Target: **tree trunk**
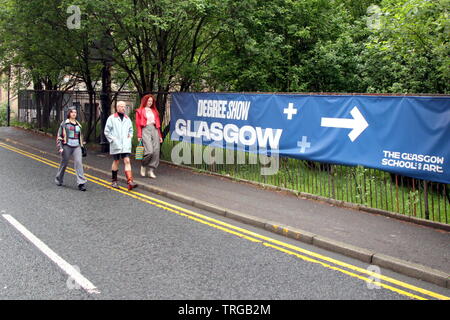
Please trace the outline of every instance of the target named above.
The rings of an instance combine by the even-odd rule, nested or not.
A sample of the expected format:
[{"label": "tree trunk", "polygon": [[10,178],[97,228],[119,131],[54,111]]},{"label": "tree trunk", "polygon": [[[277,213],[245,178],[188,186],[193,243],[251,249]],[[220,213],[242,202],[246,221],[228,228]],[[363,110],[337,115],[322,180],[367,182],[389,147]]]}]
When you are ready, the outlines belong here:
[{"label": "tree trunk", "polygon": [[94,105],[94,98],[95,92],[90,77],[88,76],[86,81],[85,83],[88,91],[89,99],[89,119],[87,119],[87,124],[88,126],[85,137],[87,143],[91,142],[91,136],[94,128],[96,124],[95,117],[96,119],[96,109]]},{"label": "tree trunk", "polygon": [[102,145],[102,152],[109,152],[109,144],[104,134],[104,130],[106,125],[107,120],[110,114],[111,108],[111,66],[105,62],[102,71],[102,81],[101,104],[102,108],[101,117],[101,140],[100,144]]},{"label": "tree trunk", "polygon": [[42,125],[42,116],[41,112],[42,98],[42,84],[39,78],[35,78],[33,82],[34,82],[35,97],[36,117],[36,125],[39,129]]}]

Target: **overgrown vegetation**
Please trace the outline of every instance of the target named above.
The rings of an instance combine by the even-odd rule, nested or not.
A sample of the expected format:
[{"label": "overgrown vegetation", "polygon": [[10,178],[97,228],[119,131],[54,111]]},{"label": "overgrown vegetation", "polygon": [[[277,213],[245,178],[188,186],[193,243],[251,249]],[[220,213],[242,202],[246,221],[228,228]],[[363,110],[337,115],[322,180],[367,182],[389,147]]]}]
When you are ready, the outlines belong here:
[{"label": "overgrown vegetation", "polygon": [[0,127],[8,125],[7,124],[7,105],[5,104],[0,104]]},{"label": "overgrown vegetation", "polygon": [[[119,0],[58,0],[49,2],[44,0],[0,0],[0,61],[3,66],[21,66],[21,76],[14,78],[23,86],[32,83],[36,89],[64,89],[81,82],[92,91],[100,79],[101,62],[97,58],[107,56],[114,64],[113,81],[121,89],[135,90],[141,94],[150,91],[193,91],[198,90],[296,92],[367,92],[390,93],[448,93],[450,80],[449,16],[450,0],[304,0],[300,1],[284,0],[143,0],[139,1]],[[71,16],[66,9],[73,5],[78,6],[81,14],[79,28],[68,28]],[[63,80],[66,75],[73,76],[69,82]]]}]

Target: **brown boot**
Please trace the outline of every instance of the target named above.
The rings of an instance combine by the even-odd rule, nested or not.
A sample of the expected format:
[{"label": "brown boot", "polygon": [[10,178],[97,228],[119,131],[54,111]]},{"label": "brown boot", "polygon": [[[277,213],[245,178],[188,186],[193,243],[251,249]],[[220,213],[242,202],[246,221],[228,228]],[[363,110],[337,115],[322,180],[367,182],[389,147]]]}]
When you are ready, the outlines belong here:
[{"label": "brown boot", "polygon": [[128,186],[128,190],[131,190],[137,187],[138,186],[133,180],[133,176],[132,171],[125,171],[125,173],[127,180]]}]

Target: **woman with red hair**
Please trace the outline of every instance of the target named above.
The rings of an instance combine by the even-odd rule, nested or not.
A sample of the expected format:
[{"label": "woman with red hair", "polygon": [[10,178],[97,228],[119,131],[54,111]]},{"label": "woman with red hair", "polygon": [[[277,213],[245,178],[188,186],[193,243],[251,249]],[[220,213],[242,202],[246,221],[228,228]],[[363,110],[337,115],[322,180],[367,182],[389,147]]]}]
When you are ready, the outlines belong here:
[{"label": "woman with red hair", "polygon": [[141,100],[140,106],[136,111],[136,124],[138,141],[143,142],[144,150],[144,157],[141,163],[141,176],[148,176],[152,178],[156,178],[155,171],[159,164],[160,148],[160,143],[162,143],[161,125],[159,115],[156,106],[156,101],[153,95],[147,93]]}]

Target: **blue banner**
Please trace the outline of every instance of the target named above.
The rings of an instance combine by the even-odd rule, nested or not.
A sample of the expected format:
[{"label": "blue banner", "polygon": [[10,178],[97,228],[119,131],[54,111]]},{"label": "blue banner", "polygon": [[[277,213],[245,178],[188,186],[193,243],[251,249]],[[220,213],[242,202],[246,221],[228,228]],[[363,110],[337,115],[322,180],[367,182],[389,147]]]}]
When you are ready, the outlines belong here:
[{"label": "blue banner", "polygon": [[338,164],[355,165],[379,169],[416,178],[445,183],[450,183],[450,97],[443,96],[429,97],[395,96],[320,95],[205,93],[173,93],[171,107],[171,139],[179,141],[183,140],[213,146],[259,153],[264,152],[277,153],[281,156]]}]

